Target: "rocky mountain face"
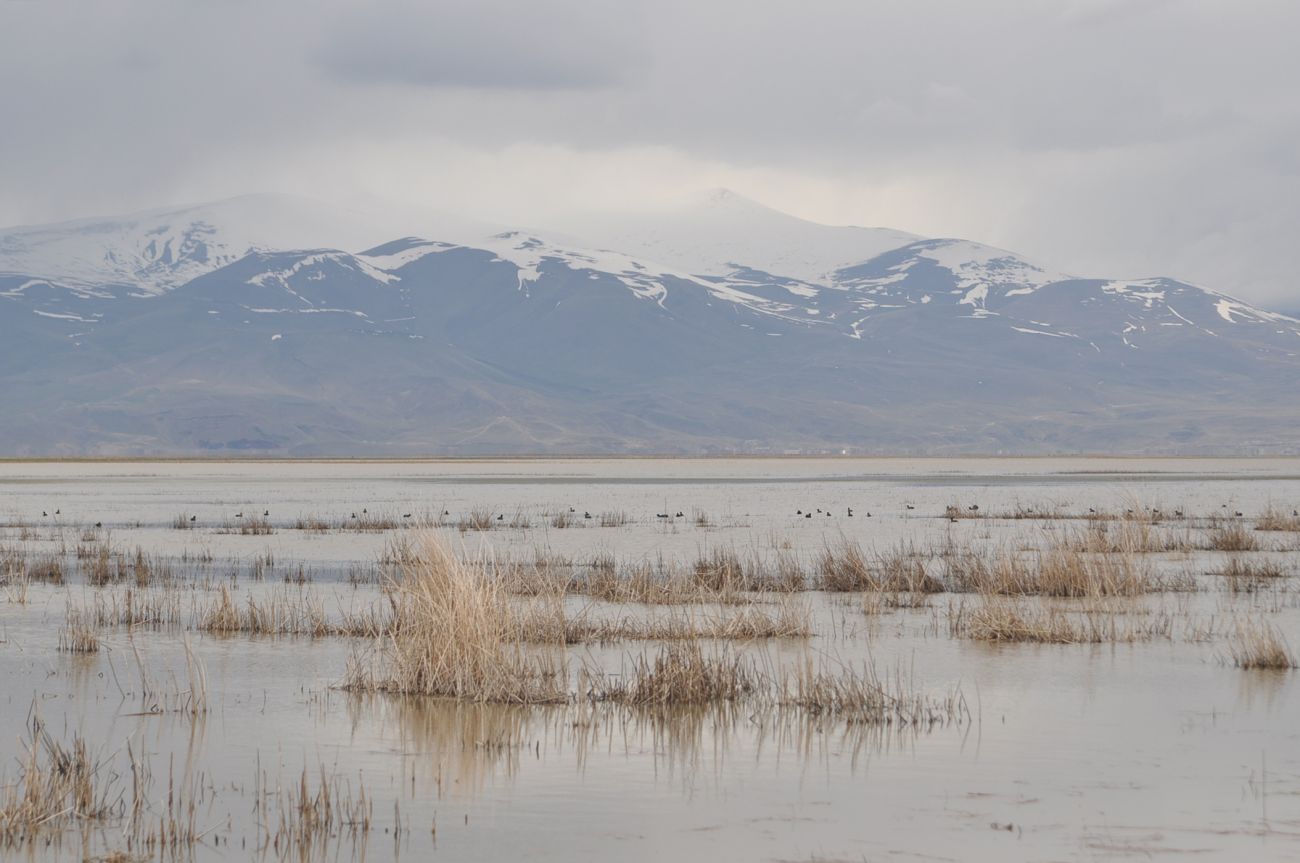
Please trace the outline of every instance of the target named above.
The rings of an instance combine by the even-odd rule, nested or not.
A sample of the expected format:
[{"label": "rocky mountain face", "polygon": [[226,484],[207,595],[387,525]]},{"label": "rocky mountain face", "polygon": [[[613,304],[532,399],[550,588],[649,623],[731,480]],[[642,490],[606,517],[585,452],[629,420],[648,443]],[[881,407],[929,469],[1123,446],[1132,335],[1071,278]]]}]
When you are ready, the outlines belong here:
[{"label": "rocky mountain face", "polygon": [[450,225],[406,236],[388,219],[333,211],[312,202],[266,195],[118,218],[0,230],[0,376],[7,399],[0,426],[2,454],[238,453],[316,455],[700,452],[1300,452],[1300,321],[1172,279],[1080,279],[976,242],[923,238],[887,229],[828,227],[790,217],[721,191],[676,211],[596,222],[574,235]]}]

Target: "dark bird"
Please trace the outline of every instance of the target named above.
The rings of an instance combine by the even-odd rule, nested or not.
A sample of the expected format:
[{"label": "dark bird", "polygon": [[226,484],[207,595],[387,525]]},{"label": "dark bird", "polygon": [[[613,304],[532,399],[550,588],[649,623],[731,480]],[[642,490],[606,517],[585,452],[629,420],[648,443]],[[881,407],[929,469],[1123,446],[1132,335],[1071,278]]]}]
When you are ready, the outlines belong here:
[{"label": "dark bird", "polygon": [[1175,516],[1178,517],[1183,517],[1184,514],[1182,510],[1175,510]]},{"label": "dark bird", "polygon": [[363,507],[362,513],[364,514],[368,513],[368,509],[364,508]]},{"label": "dark bird", "polygon": [[48,513],[45,511],[43,511],[42,514],[43,517],[48,517]]},{"label": "dark bird", "polygon": [[269,510],[264,510],[263,516],[265,517],[269,517]]},{"label": "dark bird", "polygon": [[56,508],[55,515],[57,515],[61,514],[61,510]]},{"label": "dark bird", "polygon": [[869,510],[866,514],[866,517],[871,518],[872,516],[872,514]]},{"label": "dark bird", "polygon": [[816,511],[819,514],[823,511],[819,508],[817,508]]},{"label": "dark bird", "polygon": [[571,507],[570,506],[569,511],[570,513],[574,513],[576,512],[575,508]]},{"label": "dark bird", "polygon": [[444,516],[449,516],[449,511],[444,509],[443,513],[441,514]]},{"label": "dark bird", "polygon": [[356,513],[354,512],[352,513],[351,514],[351,519],[357,519],[358,517]]},{"label": "dark bird", "polygon": [[1095,514],[1096,511],[1095,508],[1089,508],[1089,513],[1094,514]]},{"label": "dark bird", "polygon": [[95,528],[102,528],[102,522],[97,521],[95,524]]},{"label": "dark bird", "polygon": [[683,517],[683,512],[678,510],[675,517],[679,517],[677,518]]},{"label": "dark bird", "polygon": [[1243,513],[1240,511],[1235,511],[1235,516],[1238,517],[1242,517]]},{"label": "dark bird", "polygon": [[831,512],[828,511],[824,514],[828,517],[831,517]]},{"label": "dark bird", "polygon": [[238,519],[243,517],[243,515],[242,511],[237,513],[236,513],[234,517]]},{"label": "dark bird", "polygon": [[591,519],[592,517],[589,511],[585,511],[584,514],[584,518],[587,519]]},{"label": "dark bird", "polygon": [[500,514],[496,517],[498,521],[502,521],[504,516],[502,515],[504,514]]},{"label": "dark bird", "polygon": [[660,519],[665,519],[669,518],[668,514],[664,513],[659,513],[655,516]]},{"label": "dark bird", "polygon": [[799,510],[797,510],[796,514],[799,515],[803,515],[803,513],[801,509]]},{"label": "dark bird", "polygon": [[807,513],[803,516],[807,519],[811,519],[812,517],[812,513],[810,512],[811,513]]},{"label": "dark bird", "polygon": [[191,521],[189,522],[196,522],[197,516],[195,515],[191,515],[189,520]]},{"label": "dark bird", "polygon": [[915,510],[915,506],[909,504],[905,506],[907,510]]},{"label": "dark bird", "polygon": [[850,506],[847,510],[847,516],[849,517],[853,517],[853,510]]},{"label": "dark bird", "polygon": [[413,516],[409,513],[406,513],[401,516],[405,519],[409,519]]},{"label": "dark bird", "polygon": [[977,511],[979,510],[979,506],[977,504],[973,504],[967,509],[970,511]]}]

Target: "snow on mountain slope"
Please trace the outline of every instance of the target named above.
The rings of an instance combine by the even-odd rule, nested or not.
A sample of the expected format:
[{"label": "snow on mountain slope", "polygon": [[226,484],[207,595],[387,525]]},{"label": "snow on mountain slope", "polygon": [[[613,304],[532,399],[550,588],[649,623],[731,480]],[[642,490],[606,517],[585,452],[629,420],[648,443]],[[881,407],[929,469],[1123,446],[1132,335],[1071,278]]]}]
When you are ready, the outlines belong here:
[{"label": "snow on mountain slope", "polygon": [[142,294],[158,294],[236,261],[254,250],[277,250],[325,247],[358,250],[392,238],[402,232],[382,215],[329,207],[314,200],[282,195],[250,195],[217,202],[147,211],[122,216],[45,225],[0,229],[0,273],[25,274],[78,286],[129,285]]},{"label": "snow on mountain slope", "polygon": [[920,239],[915,235],[891,229],[829,226],[811,222],[775,210],[725,189],[714,189],[664,212],[615,215],[575,219],[570,231],[601,247],[613,248],[697,275],[720,276],[744,268],[812,283],[822,283],[834,271]]},{"label": "snow on mountain slope", "polygon": [[559,265],[576,272],[586,272],[592,280],[608,275],[625,286],[636,296],[662,305],[673,282],[706,291],[715,298],[778,316],[800,311],[798,303],[793,301],[798,295],[811,296],[816,294],[816,288],[786,288],[787,298],[765,297],[748,289],[765,287],[768,280],[750,281],[743,273],[729,277],[704,278],[674,267],[615,251],[587,247],[567,238],[539,235],[534,232],[508,231],[476,239],[461,245],[410,237],[363,253],[360,259],[377,268],[393,273],[427,255],[462,248],[490,251],[497,260],[510,263],[517,268],[519,290],[527,292],[531,283],[539,281],[544,265]]},{"label": "snow on mountain slope", "polygon": [[586,240],[552,231],[509,231],[385,216],[374,220],[274,196],[0,233],[0,380],[23,411],[0,416],[0,453],[193,451],[217,448],[291,453],[765,450],[812,447],[923,451],[993,449],[1016,451],[1293,448],[1300,375],[1300,321],[1171,279],[1111,280],[1073,278],[1006,251],[963,240],[919,239],[894,231],[817,226],[724,194],[675,216],[640,217],[646,233],[614,242],[629,222],[615,219]]}]

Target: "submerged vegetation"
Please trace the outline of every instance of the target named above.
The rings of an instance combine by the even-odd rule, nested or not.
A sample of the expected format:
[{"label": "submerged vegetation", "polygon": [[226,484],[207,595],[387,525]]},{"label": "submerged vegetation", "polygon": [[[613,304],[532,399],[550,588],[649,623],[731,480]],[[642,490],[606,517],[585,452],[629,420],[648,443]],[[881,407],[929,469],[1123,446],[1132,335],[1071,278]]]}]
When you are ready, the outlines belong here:
[{"label": "submerged vegetation", "polygon": [[[453,723],[456,759],[498,759],[514,771],[538,741],[538,722],[581,750],[609,747],[613,728],[637,728],[650,752],[715,745],[732,728],[834,747],[858,734],[909,735],[980,721],[957,681],[927,690],[905,658],[889,655],[896,634],[959,642],[966,652],[997,657],[1083,654],[1082,644],[1135,653],[1171,644],[1242,669],[1288,670],[1298,664],[1280,621],[1300,607],[1296,581],[1300,522],[1275,505],[1253,519],[1230,508],[1199,517],[1149,504],[1085,513],[1055,502],[984,508],[965,499],[931,513],[911,502],[887,531],[878,511],[799,510],[790,517],[817,534],[754,530],[728,507],[664,507],[652,517],[615,508],[555,506],[383,508],[364,500],[355,512],[272,516],[273,505],[222,516],[185,510],[159,525],[182,550],[164,556],[101,526],[18,523],[0,529],[0,598],[25,618],[51,622],[49,644],[68,676],[97,677],[127,723],[172,723],[200,739],[211,712],[250,709],[247,692],[209,700],[206,671],[191,646],[231,659],[247,647],[266,662],[286,651],[321,651],[324,681],[295,696],[322,713],[338,703],[351,713]],[[326,764],[252,772],[251,781],[216,784],[189,765],[153,776],[144,742],[130,737],[98,749],[71,731],[61,743],[33,718],[23,753],[0,778],[0,848],[33,848],[64,835],[99,836],[84,859],[180,858],[199,844],[228,842],[228,828],[210,814],[217,793],[246,795],[256,828],[248,852],[305,860],[337,855],[340,842],[362,848],[374,833],[409,836],[413,827],[399,807],[376,809],[376,786],[385,795],[408,778],[350,776]],[[339,548],[364,545],[376,553],[365,563],[334,564]],[[627,530],[656,539],[638,552],[612,541]],[[294,558],[294,544],[320,550],[308,559]]]}]

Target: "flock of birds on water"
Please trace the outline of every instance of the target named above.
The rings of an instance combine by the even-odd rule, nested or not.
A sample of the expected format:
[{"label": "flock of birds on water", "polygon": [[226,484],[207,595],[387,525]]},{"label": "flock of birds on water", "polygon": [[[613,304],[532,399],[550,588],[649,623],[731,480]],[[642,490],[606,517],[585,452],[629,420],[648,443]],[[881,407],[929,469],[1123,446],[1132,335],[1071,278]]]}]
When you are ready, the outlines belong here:
[{"label": "flock of birds on water", "polygon": [[[833,511],[816,508],[812,510],[797,509],[795,515],[807,519],[813,519],[815,514],[833,518]],[[656,514],[657,520],[672,520],[686,517],[683,511],[677,510],[674,515],[666,512]],[[1159,518],[1164,514],[1159,508],[1150,507],[1148,511],[1152,517]],[[978,504],[972,504],[965,508],[971,513],[977,513],[981,510]],[[853,507],[846,507],[846,517],[854,517],[855,513]],[[958,521],[957,516],[948,511],[947,516],[949,521],[954,523]],[[1177,518],[1184,518],[1184,510],[1176,509],[1173,514]],[[234,514],[234,519],[242,519],[246,516],[242,510]],[[585,520],[594,519],[590,511],[584,511],[583,516]],[[413,518],[413,513],[407,512],[402,514],[402,519],[408,520]],[[1035,514],[1032,509],[1023,509],[1023,514],[1030,517]],[[1238,518],[1243,517],[1243,511],[1233,509],[1233,515]],[[188,521],[192,524],[197,524],[197,515],[190,515]],[[917,508],[911,504],[905,504],[905,511],[913,511]],[[97,530],[103,527],[103,521],[95,521],[94,526]],[[1132,516],[1137,513],[1134,509],[1128,508],[1125,515]],[[262,518],[269,518],[270,512],[268,508],[262,512]],[[1300,517],[1300,509],[1293,509],[1292,517]],[[504,513],[496,514],[496,521],[504,521]],[[1088,510],[1090,515],[1097,515],[1097,510],[1090,506]],[[43,518],[50,518],[50,512],[43,510],[41,514]],[[450,516],[450,511],[445,509],[441,512],[443,517]],[[351,512],[351,519],[355,520],[359,518],[357,512]],[[57,517],[61,515],[61,509],[55,509],[53,515]],[[865,518],[873,518],[873,513],[866,510]],[[570,507],[567,512],[576,515],[576,508]],[[361,512],[362,516],[368,515],[368,508],[363,508]],[[1227,509],[1229,504],[1223,503],[1220,509]]]}]

